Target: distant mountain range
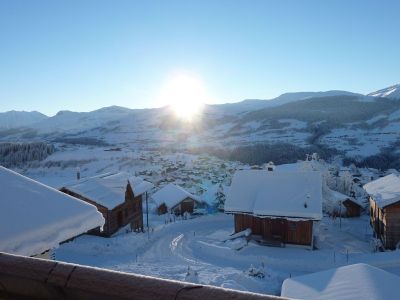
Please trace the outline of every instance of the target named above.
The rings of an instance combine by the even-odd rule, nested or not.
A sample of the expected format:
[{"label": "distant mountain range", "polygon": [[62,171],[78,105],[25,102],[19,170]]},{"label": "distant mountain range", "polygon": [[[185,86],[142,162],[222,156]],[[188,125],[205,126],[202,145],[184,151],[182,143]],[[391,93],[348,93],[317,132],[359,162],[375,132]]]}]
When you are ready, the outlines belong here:
[{"label": "distant mountain range", "polygon": [[21,127],[29,126],[35,124],[48,118],[47,116],[39,112],[35,111],[30,112],[22,111],[16,111],[12,110],[14,111],[3,112],[5,113],[0,113],[0,129],[7,129]]},{"label": "distant mountain range", "polygon": [[293,145],[297,147],[322,146],[335,149],[344,156],[357,157],[365,157],[378,154],[389,149],[393,149],[400,141],[400,85],[396,85],[365,95],[343,91],[287,93],[270,100],[249,99],[241,102],[216,105],[207,105],[198,119],[190,123],[177,119],[168,107],[149,109],[131,109],[114,106],[104,108],[89,112],[61,111],[51,118],[37,112],[13,112],[0,113],[0,141],[44,141],[63,143],[83,143],[105,145],[128,145],[133,147],[148,148],[174,147],[179,149],[209,147],[228,149],[240,146],[283,143]]}]

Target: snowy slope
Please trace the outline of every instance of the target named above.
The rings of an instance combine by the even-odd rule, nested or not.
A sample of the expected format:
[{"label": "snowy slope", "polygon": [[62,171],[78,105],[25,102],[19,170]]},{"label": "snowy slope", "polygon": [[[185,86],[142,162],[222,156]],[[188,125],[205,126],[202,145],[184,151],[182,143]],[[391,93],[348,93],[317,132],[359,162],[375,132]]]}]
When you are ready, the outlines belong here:
[{"label": "snowy slope", "polygon": [[396,85],[391,86],[368,94],[368,96],[379,97],[383,97],[391,99],[400,99],[400,84],[396,84]]},{"label": "snowy slope", "polygon": [[14,128],[30,126],[34,124],[44,120],[48,118],[47,116],[39,112],[35,111],[30,112],[22,111],[16,111],[12,111],[4,112],[0,113],[0,129],[10,129]]},{"label": "snowy slope", "polygon": [[3,167],[0,168],[0,251],[30,256],[41,253],[52,248],[57,247],[59,243],[79,235],[97,227],[103,226],[104,222],[103,216],[98,212],[96,207],[73,197],[67,195],[45,185],[14,172]]}]

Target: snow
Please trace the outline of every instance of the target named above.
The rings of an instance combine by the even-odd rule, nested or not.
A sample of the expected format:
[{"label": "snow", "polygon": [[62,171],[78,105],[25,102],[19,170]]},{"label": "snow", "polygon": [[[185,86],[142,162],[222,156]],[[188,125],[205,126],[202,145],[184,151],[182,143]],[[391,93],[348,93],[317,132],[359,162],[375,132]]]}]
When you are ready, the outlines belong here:
[{"label": "snow", "polygon": [[318,220],[322,219],[322,181],[321,174],[315,171],[309,172],[280,172],[261,170],[240,170],[235,173],[225,204],[225,211],[229,213],[240,212],[253,214],[257,216],[270,216],[300,218],[308,218]]},{"label": "snow", "polygon": [[[317,242],[318,250],[312,251],[301,248],[282,248],[262,246],[252,241],[247,242],[245,238],[238,238],[232,241],[228,240],[233,230],[234,223],[231,215],[218,214],[203,216],[192,219],[184,220],[177,218],[175,222],[165,224],[165,217],[151,214],[149,222],[151,230],[147,233],[126,233],[125,228],[109,239],[85,235],[62,245],[56,250],[55,255],[57,260],[128,272],[177,280],[185,280],[189,268],[198,273],[199,283],[232,288],[241,290],[279,295],[283,280],[287,278],[321,271],[336,267],[357,263],[366,263],[400,275],[400,251],[378,252],[374,253],[369,242],[372,236],[368,217],[342,219],[339,227],[339,220],[325,217],[321,220],[320,238]],[[245,273],[252,266],[264,269],[266,278],[251,277]]]},{"label": "snow", "polygon": [[104,218],[97,210],[95,206],[82,201],[0,166],[0,251],[29,256],[38,254],[58,246],[62,242],[86,232],[94,228],[104,226]]},{"label": "snow", "polygon": [[361,263],[328,270],[307,275],[287,279],[283,282],[281,296],[290,298],[303,299],[318,299],[333,300],[340,299],[344,300],[351,299],[374,299],[378,300],[383,299],[388,300],[393,299],[399,299],[398,288],[400,284],[400,277],[375,267]]},{"label": "snow", "polygon": [[390,114],[388,118],[389,121],[399,120],[400,118],[400,109],[398,110],[397,110]]},{"label": "snow", "polygon": [[116,173],[108,173],[79,180],[71,184],[63,186],[67,189],[85,197],[111,210],[125,201],[125,195],[128,183],[130,183],[134,193],[135,197],[141,195],[153,187],[152,183],[145,181],[139,177],[131,176],[125,172],[120,172]]},{"label": "snow", "polygon": [[370,196],[374,199],[378,206],[378,207],[382,208],[400,201],[400,176],[395,174],[391,174],[386,176],[385,176],[370,182],[364,185],[364,188]]},{"label": "snow", "polygon": [[152,195],[152,200],[156,203],[158,207],[164,203],[167,207],[169,209],[173,208],[183,200],[187,198],[190,198],[199,202],[201,202],[201,200],[196,196],[188,192],[182,188],[174,184],[170,183],[162,188]]},{"label": "snow", "polygon": [[398,85],[394,85],[368,94],[369,96],[378,97],[385,97],[391,99],[400,99],[400,84],[396,84]]}]

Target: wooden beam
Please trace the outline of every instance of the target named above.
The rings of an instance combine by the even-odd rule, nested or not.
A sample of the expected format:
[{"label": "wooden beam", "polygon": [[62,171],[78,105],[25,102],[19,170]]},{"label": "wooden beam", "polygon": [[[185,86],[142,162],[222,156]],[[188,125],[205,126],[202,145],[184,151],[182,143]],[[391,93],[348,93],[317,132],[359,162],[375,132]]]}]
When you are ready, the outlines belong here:
[{"label": "wooden beam", "polygon": [[87,299],[91,300],[116,299],[144,299],[148,300],[159,299],[219,299],[223,300],[233,299],[237,300],[246,299],[254,300],[269,299],[284,299],[274,296],[252,293],[226,289],[210,286],[163,279],[135,274],[118,272],[109,270],[61,262],[8,254],[0,252],[0,299]]}]

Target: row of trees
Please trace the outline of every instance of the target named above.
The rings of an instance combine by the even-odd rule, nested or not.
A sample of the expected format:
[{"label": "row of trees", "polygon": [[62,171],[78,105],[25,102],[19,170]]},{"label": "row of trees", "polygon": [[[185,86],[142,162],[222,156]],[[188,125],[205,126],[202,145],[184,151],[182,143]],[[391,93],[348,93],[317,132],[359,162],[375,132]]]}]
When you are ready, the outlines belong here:
[{"label": "row of trees", "polygon": [[51,154],[55,152],[55,146],[51,145],[41,142],[35,142],[33,143],[0,143],[0,164],[6,167],[17,167],[22,166],[28,162],[33,161],[39,161],[44,159]]}]

